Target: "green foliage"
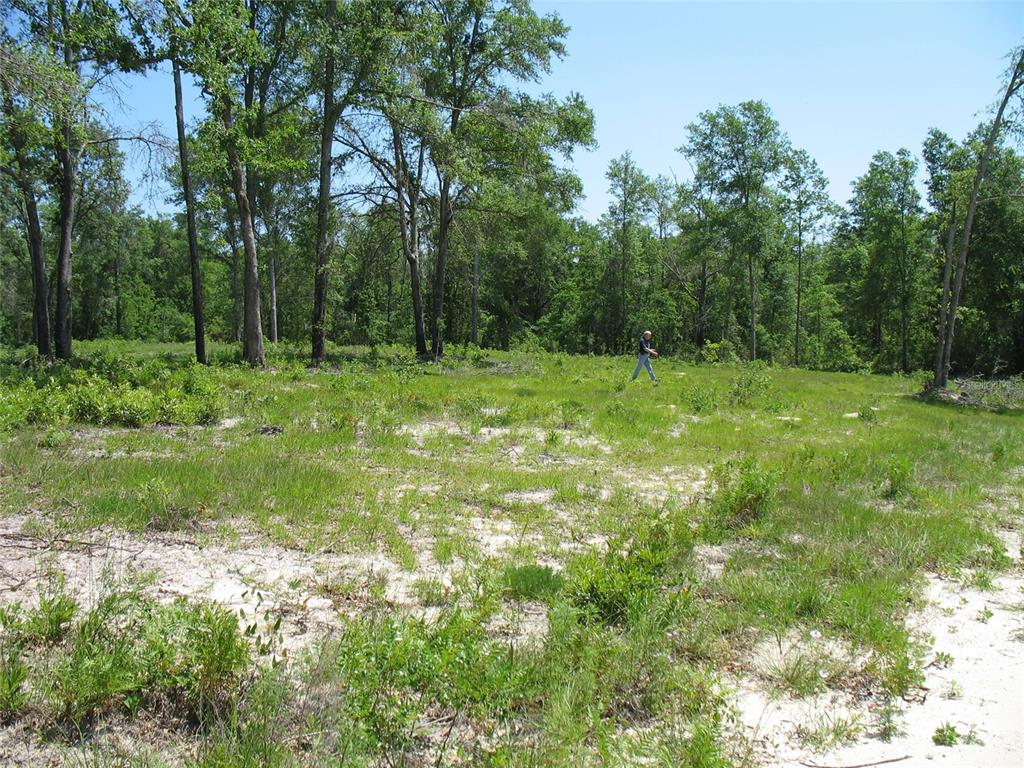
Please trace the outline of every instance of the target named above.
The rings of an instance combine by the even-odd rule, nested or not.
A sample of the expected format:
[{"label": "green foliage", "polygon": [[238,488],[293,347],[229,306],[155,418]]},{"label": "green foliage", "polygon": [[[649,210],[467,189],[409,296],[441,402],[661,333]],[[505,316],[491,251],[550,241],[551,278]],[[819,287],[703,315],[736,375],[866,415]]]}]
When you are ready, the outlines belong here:
[{"label": "green foliage", "polygon": [[757,520],[773,509],[778,495],[779,477],[775,471],[762,468],[752,457],[739,461],[730,461],[716,467],[712,475],[714,495],[708,511],[707,521],[712,530],[720,526],[728,531],[741,528]]},{"label": "green foliage", "polygon": [[[7,717],[17,716],[26,702],[26,685],[40,693],[39,715],[56,725],[78,728],[95,717],[119,709],[131,715],[147,708],[202,723],[221,712],[233,700],[242,674],[249,666],[249,649],[232,614],[220,608],[177,601],[170,605],[159,605],[132,589],[114,588],[103,593],[93,607],[83,612],[74,600],[62,592],[43,596],[37,609],[26,612],[17,607],[5,609],[2,619],[5,651],[0,666],[0,711]],[[19,653],[22,647],[35,648],[29,661]]]},{"label": "green foliage", "polygon": [[561,590],[565,583],[564,577],[547,566],[530,564],[519,566],[507,566],[503,574],[505,594],[512,599],[527,600],[549,600],[555,597]]},{"label": "green foliage", "polygon": [[731,407],[750,407],[754,402],[770,393],[772,389],[772,380],[770,375],[762,366],[750,365],[742,368],[739,374],[730,381],[727,397],[727,401]]},{"label": "green foliage", "polygon": [[634,536],[612,541],[603,555],[589,554],[571,564],[568,579],[563,591],[569,601],[578,608],[586,619],[611,625],[629,623],[645,612],[650,604],[664,587],[670,569],[680,567],[692,550],[692,541],[686,521],[678,517],[668,522],[656,522]]},{"label": "green foliage", "polygon": [[14,645],[0,645],[0,722],[5,722],[18,715],[26,701],[27,695],[24,685],[27,678],[28,669],[18,649]]}]

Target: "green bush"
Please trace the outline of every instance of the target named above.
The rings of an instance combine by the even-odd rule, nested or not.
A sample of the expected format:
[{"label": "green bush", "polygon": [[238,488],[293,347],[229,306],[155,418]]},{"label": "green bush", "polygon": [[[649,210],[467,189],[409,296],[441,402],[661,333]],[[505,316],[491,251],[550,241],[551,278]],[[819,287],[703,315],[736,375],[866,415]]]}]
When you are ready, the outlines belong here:
[{"label": "green bush", "polygon": [[514,599],[529,600],[546,600],[555,596],[563,587],[565,580],[563,576],[553,571],[550,567],[533,564],[518,566],[507,566],[503,574],[504,590],[505,595]]},{"label": "green bush", "polygon": [[602,555],[592,553],[581,557],[570,565],[569,578],[564,588],[567,598],[589,619],[609,625],[630,623],[633,618],[643,612],[666,583],[666,572],[686,558],[692,550],[692,539],[684,522],[676,521],[674,525],[660,522],[654,524],[629,541],[617,540],[609,543],[608,550]]},{"label": "green bush", "polygon": [[755,363],[751,363],[743,368],[739,374],[730,381],[727,397],[728,404],[733,407],[749,407],[757,399],[772,391],[772,381],[770,376],[763,366]]},{"label": "green bush", "polygon": [[709,518],[712,528],[720,526],[728,530],[742,527],[754,521],[773,508],[777,494],[779,479],[776,472],[762,469],[751,457],[739,462],[731,461],[717,467],[712,474],[714,494],[709,511]]},{"label": "green bush", "polygon": [[27,668],[17,648],[10,646],[5,648],[0,648],[0,722],[7,721],[18,714],[26,701],[27,696],[24,686],[27,676]]}]

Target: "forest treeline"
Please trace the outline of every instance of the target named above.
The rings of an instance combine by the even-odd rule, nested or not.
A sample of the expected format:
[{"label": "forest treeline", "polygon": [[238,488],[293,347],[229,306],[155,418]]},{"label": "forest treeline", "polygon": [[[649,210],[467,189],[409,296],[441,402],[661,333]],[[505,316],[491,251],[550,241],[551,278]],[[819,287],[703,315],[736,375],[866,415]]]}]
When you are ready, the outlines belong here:
[{"label": "forest treeline", "polygon": [[[205,360],[205,338],[239,341],[250,364],[264,363],[264,338],[308,343],[313,363],[324,358],[325,343],[409,343],[425,358],[440,357],[446,344],[610,354],[632,351],[639,330],[652,329],[662,352],[719,360],[752,359],[834,370],[932,371],[940,385],[947,374],[1024,372],[1024,158],[1014,142],[1024,86],[1024,55],[1013,51],[1005,82],[991,84],[998,105],[969,137],[955,138],[933,128],[918,148],[876,152],[843,205],[829,198],[827,181],[813,157],[792,143],[766,103],[752,101],[710,108],[679,130],[679,152],[692,172],[686,180],[644,174],[627,151],[607,168],[611,206],[595,224],[574,214],[583,187],[572,169],[573,153],[593,146],[594,116],[579,93],[560,98],[542,92],[543,77],[566,52],[567,26],[555,15],[539,15],[523,0],[356,0],[316,3],[253,0],[0,0],[4,21],[0,63],[0,342],[35,346],[44,357],[72,357],[74,340],[98,337],[195,342],[198,359]],[[159,66],[173,71],[177,137],[112,127],[97,103],[117,97],[118,73],[146,73]],[[124,159],[133,146],[149,152],[182,213],[154,217],[131,205]],[[184,75],[201,86],[207,111],[186,124],[181,84]]]}]

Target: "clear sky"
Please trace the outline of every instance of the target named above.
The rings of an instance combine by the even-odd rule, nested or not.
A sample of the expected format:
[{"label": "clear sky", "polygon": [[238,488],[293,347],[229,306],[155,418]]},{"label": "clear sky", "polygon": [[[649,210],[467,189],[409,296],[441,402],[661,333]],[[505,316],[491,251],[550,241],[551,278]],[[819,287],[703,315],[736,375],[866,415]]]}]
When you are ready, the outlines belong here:
[{"label": "clear sky", "polygon": [[597,151],[578,154],[575,164],[587,192],[580,213],[594,220],[608,207],[606,172],[610,160],[629,150],[640,167],[653,176],[662,173],[683,179],[691,175],[685,159],[675,149],[685,142],[685,126],[705,110],[750,99],[765,100],[795,146],[804,148],[818,161],[831,183],[831,196],[843,203],[849,198],[851,181],[865,172],[873,152],[908,147],[917,154],[929,128],[935,126],[958,138],[965,136],[997,98],[1007,52],[1024,41],[1024,2],[1009,3],[653,2],[537,2],[539,12],[557,12],[571,27],[567,57],[556,65],[543,87],[557,94],[579,90],[595,112]]},{"label": "clear sky", "polygon": [[[606,171],[610,160],[628,150],[647,173],[689,177],[687,162],[676,150],[685,140],[685,126],[705,110],[750,99],[764,99],[793,143],[815,157],[830,180],[833,198],[846,203],[852,181],[866,170],[873,152],[908,147],[917,154],[928,129],[934,126],[962,139],[997,100],[1007,52],[1024,41],[1024,3],[964,2],[843,3],[825,2],[605,2],[566,0],[534,3],[539,13],[557,13],[571,26],[565,57],[539,87],[560,96],[577,90],[595,111],[597,150],[577,152],[574,163],[586,189],[579,213],[595,221],[608,206]],[[173,137],[173,97],[169,72],[145,77],[125,80],[124,108],[110,108],[112,121],[132,127],[156,120]],[[132,200],[150,211],[168,211],[164,189],[140,183]],[[188,88],[187,119],[199,116],[202,105],[194,88]],[[134,157],[131,174],[137,180],[142,159]]]}]

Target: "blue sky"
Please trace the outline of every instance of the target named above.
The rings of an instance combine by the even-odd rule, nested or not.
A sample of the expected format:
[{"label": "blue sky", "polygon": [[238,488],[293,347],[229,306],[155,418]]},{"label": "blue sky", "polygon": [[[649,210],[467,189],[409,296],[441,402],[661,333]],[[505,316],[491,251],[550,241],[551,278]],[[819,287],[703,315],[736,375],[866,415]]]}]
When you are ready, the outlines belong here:
[{"label": "blue sky", "polygon": [[[848,200],[851,182],[866,170],[873,152],[907,147],[917,153],[929,127],[939,127],[959,139],[972,129],[997,99],[1007,52],[1024,41],[1024,3],[967,2],[840,3],[828,2],[622,2],[580,0],[534,3],[539,13],[557,13],[572,27],[567,42],[568,55],[538,87],[561,96],[577,90],[595,111],[597,150],[578,152],[573,162],[586,190],[578,212],[594,221],[608,208],[606,170],[610,161],[628,150],[647,173],[689,177],[687,162],[676,150],[685,140],[685,126],[705,110],[750,99],[764,99],[793,143],[815,156],[831,183],[831,195],[840,202]],[[126,80],[125,109],[111,109],[111,120],[130,127],[157,120],[173,136],[173,102],[169,73]],[[132,200],[150,211],[166,211],[165,190],[140,184]],[[197,117],[203,108],[194,89],[190,89],[189,117]],[[139,174],[139,161],[134,162],[132,175]]]}]

